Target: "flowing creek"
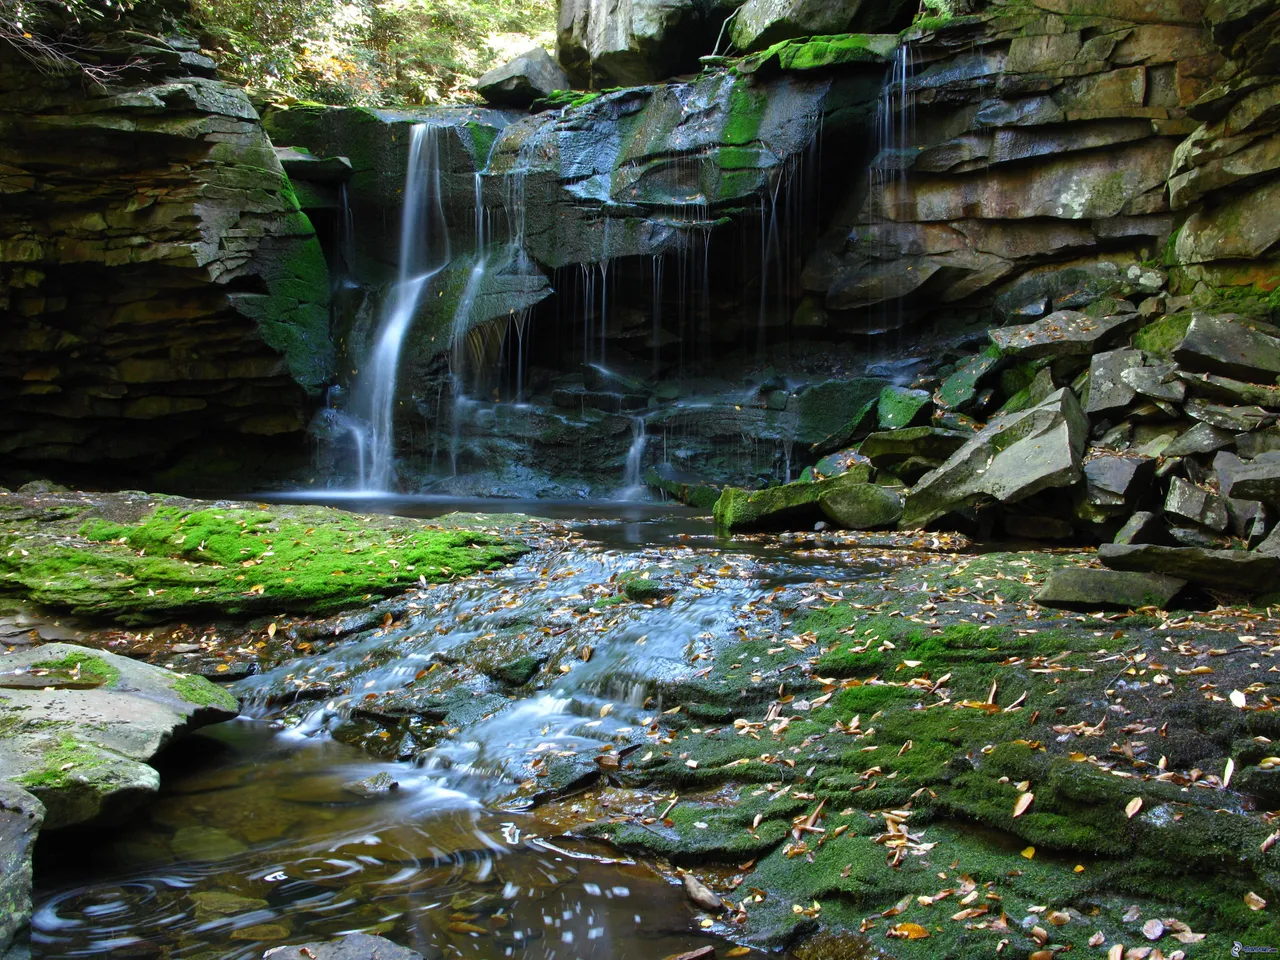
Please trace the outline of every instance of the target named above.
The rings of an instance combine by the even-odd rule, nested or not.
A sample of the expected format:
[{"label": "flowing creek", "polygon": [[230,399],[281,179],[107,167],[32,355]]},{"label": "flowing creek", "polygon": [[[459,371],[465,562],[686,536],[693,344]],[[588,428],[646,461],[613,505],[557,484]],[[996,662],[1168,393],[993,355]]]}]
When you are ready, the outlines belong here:
[{"label": "flowing creek", "polygon": [[[771,603],[782,592],[829,596],[849,580],[883,571],[885,560],[862,560],[812,536],[718,541],[708,520],[656,505],[616,505],[607,519],[562,524],[543,547],[503,571],[417,591],[404,618],[234,684],[246,707],[240,720],[195,735],[165,767],[161,796],[104,843],[48,842],[40,864],[33,931],[35,956],[250,958],[277,944],[307,942],[358,930],[383,934],[430,957],[655,960],[732,937],[731,928],[701,918],[678,882],[603,846],[565,835],[570,827],[611,815],[594,762],[605,752],[647,749],[671,684],[688,680],[720,650],[747,637],[785,636],[783,619]],[[382,702],[433,669],[441,676],[453,726],[426,727],[412,762],[386,762],[330,736],[368,701]],[[528,646],[545,642],[548,663],[535,694],[517,700],[468,662],[480,648],[505,658]],[[637,574],[676,592],[668,601],[612,603],[618,581]],[[346,505],[422,515],[458,509],[455,502],[387,500]],[[565,787],[559,800],[535,805],[549,779]]]}]

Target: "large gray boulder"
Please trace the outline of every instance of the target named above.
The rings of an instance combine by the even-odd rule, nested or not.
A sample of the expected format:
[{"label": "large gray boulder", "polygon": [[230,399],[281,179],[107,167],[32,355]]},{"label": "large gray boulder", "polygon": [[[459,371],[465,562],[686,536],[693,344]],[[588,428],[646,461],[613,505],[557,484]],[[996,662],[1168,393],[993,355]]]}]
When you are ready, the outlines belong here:
[{"label": "large gray boulder", "polygon": [[1175,359],[1185,369],[1272,385],[1280,371],[1280,339],[1253,328],[1242,322],[1228,318],[1196,314],[1190,323],[1184,337],[1173,353]]},{"label": "large gray boulder", "polygon": [[558,19],[557,58],[576,87],[604,88],[612,86],[644,84],[666,79],[676,74],[698,69],[698,57],[711,53],[724,19],[741,0],[713,0],[704,4],[691,0],[561,0]]},{"label": "large gray boulder", "polygon": [[1073,391],[1063,387],[1034,407],[1021,412],[996,417],[937,469],[929,472],[908,492],[900,526],[906,529],[919,528],[945,514],[987,499],[1011,504],[1046,489],[1073,485],[1081,478],[1083,446],[1088,432],[1087,420]]},{"label": "large gray boulder", "polygon": [[14,783],[38,798],[46,809],[44,827],[53,828],[118,819],[159,789],[159,773],[147,763],[168,744],[194,729],[236,717],[239,705],[235,697],[201,677],[180,674],[109,653],[66,643],[52,643],[0,658],[0,726],[5,732],[0,741],[0,780]]},{"label": "large gray boulder", "polygon": [[905,0],[888,0],[874,3],[867,0],[748,0],[739,9],[733,20],[730,33],[734,46],[743,51],[761,50],[779,41],[796,38],[853,32],[868,33],[879,32],[898,25],[894,22],[907,6]]},{"label": "large gray boulder", "polygon": [[1095,318],[1077,311],[1060,310],[1034,323],[995,328],[990,331],[990,339],[1006,355],[1025,360],[1067,356],[1091,356],[1109,338],[1134,327],[1139,319],[1135,313]]},{"label": "large gray boulder", "polygon": [[1098,558],[1111,569],[1160,573],[1200,585],[1241,593],[1257,593],[1274,589],[1280,572],[1280,557],[1253,551],[1145,544],[1112,544],[1102,544],[1098,550]]},{"label": "large gray boulder", "polygon": [[555,91],[569,89],[570,81],[566,73],[542,47],[535,47],[505,64],[487,72],[478,79],[475,88],[489,103],[502,106],[527,107],[536,100],[549,95]]},{"label": "large gray boulder", "polygon": [[1103,609],[1135,609],[1146,606],[1165,608],[1187,581],[1162,574],[1074,567],[1053,569],[1035,597],[1036,603],[1055,608],[1084,611]]},{"label": "large gray boulder", "polygon": [[902,513],[902,498],[895,492],[873,483],[849,483],[836,485],[819,497],[818,502],[821,509],[828,519],[841,528],[860,530],[892,527],[897,521]]}]

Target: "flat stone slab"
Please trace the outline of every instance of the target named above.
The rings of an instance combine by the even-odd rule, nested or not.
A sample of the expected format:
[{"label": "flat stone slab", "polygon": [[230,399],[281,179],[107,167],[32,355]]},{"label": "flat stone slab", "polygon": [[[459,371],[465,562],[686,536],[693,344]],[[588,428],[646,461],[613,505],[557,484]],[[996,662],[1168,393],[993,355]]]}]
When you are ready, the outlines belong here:
[{"label": "flat stone slab", "polygon": [[1065,567],[1052,570],[1034,600],[1043,606],[1080,611],[1107,609],[1127,610],[1150,606],[1164,609],[1185,584],[1185,580],[1163,574],[1078,567]]},{"label": "flat stone slab", "polygon": [[1102,544],[1098,550],[1098,558],[1111,569],[1160,573],[1200,585],[1241,593],[1257,593],[1275,589],[1280,575],[1280,558],[1253,551],[1204,549],[1199,547],[1178,547],[1147,544]]},{"label": "flat stone slab", "polygon": [[1266,384],[1274,384],[1276,374],[1280,372],[1280,340],[1240,322],[1223,317],[1196,315],[1192,320],[1182,341],[1173,351],[1174,359],[1186,369]]},{"label": "flat stone slab", "polygon": [[44,807],[33,795],[14,784],[0,781],[0,955],[4,955],[15,935],[26,923],[31,913],[32,853],[38,831],[44,819]]},{"label": "flat stone slab", "polygon": [[159,774],[147,763],[170,742],[200,727],[234,718],[240,712],[237,698],[203,678],[177,673],[109,653],[66,643],[51,643],[0,659],[0,779],[13,782],[37,797],[46,806],[45,828],[56,828],[121,816],[159,788]]},{"label": "flat stone slab", "polygon": [[1097,347],[1113,334],[1117,335],[1135,324],[1138,319],[1137,314],[1124,314],[1094,319],[1076,311],[1060,310],[1034,323],[995,328],[990,331],[990,337],[1003,354],[1029,360],[1047,357],[1088,356],[1097,352]]}]

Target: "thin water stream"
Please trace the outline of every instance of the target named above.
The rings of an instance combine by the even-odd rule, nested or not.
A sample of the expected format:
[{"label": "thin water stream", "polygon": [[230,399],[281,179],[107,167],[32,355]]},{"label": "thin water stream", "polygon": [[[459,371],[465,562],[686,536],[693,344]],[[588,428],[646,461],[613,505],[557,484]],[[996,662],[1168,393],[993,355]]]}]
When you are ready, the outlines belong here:
[{"label": "thin water stream", "polygon": [[[749,636],[776,635],[783,625],[769,603],[781,591],[831,590],[877,568],[812,542],[798,546],[775,540],[718,541],[704,517],[638,504],[617,506],[612,517],[581,522],[527,558],[497,573],[418,590],[403,619],[235,684],[246,705],[241,720],[192,737],[165,765],[161,797],[105,841],[48,843],[40,854],[33,951],[36,957],[113,956],[246,960],[277,944],[308,942],[354,931],[379,932],[429,957],[654,960],[731,937],[734,930],[699,913],[673,878],[566,833],[599,817],[595,757],[643,742],[668,693],[717,653]],[[385,762],[337,740],[403,711],[419,712],[411,761]],[[546,667],[519,689],[495,682],[501,667],[531,652]],[[458,504],[384,499],[374,504],[393,511],[438,514]],[[641,576],[663,601],[621,602],[619,584]]]}]

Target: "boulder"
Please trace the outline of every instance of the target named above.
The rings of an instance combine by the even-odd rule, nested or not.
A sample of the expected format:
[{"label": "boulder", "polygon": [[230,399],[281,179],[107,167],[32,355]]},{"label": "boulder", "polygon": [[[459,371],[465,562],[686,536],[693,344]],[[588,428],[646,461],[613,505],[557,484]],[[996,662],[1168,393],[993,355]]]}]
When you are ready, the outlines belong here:
[{"label": "boulder", "polygon": [[546,97],[556,91],[569,89],[571,84],[568,76],[555,60],[541,47],[535,47],[503,65],[489,71],[480,77],[475,86],[476,91],[488,102],[499,106],[527,107],[538,99]]},{"label": "boulder", "polygon": [[760,50],[780,41],[796,38],[832,34],[881,32],[891,27],[895,30],[907,23],[899,23],[900,15],[907,7],[905,0],[888,0],[882,3],[872,3],[865,0],[747,0],[737,12],[731,24],[730,37],[735,47],[744,51]]},{"label": "boulder", "polygon": [[1126,381],[1123,374],[1133,368],[1140,368],[1143,360],[1141,351],[1127,348],[1094,354],[1090,361],[1089,390],[1085,411],[1090,414],[1099,414],[1124,408],[1133,400],[1136,394],[1135,388]]},{"label": "boulder", "polygon": [[1181,478],[1173,478],[1164,506],[1165,514],[1175,520],[1187,520],[1219,533],[1225,531],[1229,522],[1229,518],[1225,499],[1201,488]]},{"label": "boulder", "polygon": [[669,463],[663,463],[650,468],[646,472],[644,479],[646,485],[660,490],[681,503],[705,510],[710,510],[721,494],[721,488],[703,482],[696,475],[685,473]]},{"label": "boulder", "polygon": [[1276,415],[1267,411],[1256,405],[1238,406],[1229,406],[1214,404],[1201,398],[1192,397],[1183,405],[1184,412],[1190,417],[1218,428],[1235,433],[1253,431],[1269,420],[1274,420]]},{"label": "boulder", "polygon": [[934,400],[941,409],[949,411],[964,411],[972,407],[978,392],[978,384],[985,377],[995,372],[1005,363],[999,350],[993,345],[982,352],[960,363],[955,372],[946,378],[935,395]]},{"label": "boulder", "polygon": [[814,471],[820,477],[851,476],[860,481],[869,481],[874,470],[870,460],[855,449],[847,449],[822,457],[814,466]]},{"label": "boulder", "polygon": [[902,514],[902,499],[898,494],[881,486],[869,483],[844,483],[836,486],[821,495],[818,500],[819,506],[828,519],[842,528],[860,530],[892,527]]},{"label": "boulder", "polygon": [[1125,384],[1139,394],[1154,399],[1178,403],[1182,401],[1186,394],[1186,384],[1176,377],[1176,368],[1171,364],[1160,364],[1151,366],[1140,366],[1122,370],[1120,375]]},{"label": "boulder", "polygon": [[1265,429],[1239,434],[1235,437],[1236,451],[1241,458],[1248,459],[1253,459],[1265,453],[1280,452],[1280,427],[1274,426]]},{"label": "boulder", "polygon": [[[1223,493],[1240,499],[1261,501],[1273,505],[1280,505],[1280,454],[1268,453],[1255,457],[1252,461],[1242,462],[1231,471],[1229,484],[1223,489]],[[1215,469],[1219,465],[1215,459]]]},{"label": "boulder", "polygon": [[996,417],[935,470],[925,475],[908,493],[900,526],[907,529],[918,528],[945,514],[988,498],[1009,504],[1049,488],[1070,486],[1081,478],[1083,445],[1088,431],[1087,420],[1072,390],[1063,387],[1038,405],[1023,412]]},{"label": "boulder", "polygon": [[313,960],[426,960],[421,953],[396,944],[382,937],[363,933],[350,933],[334,941],[275,947],[268,950],[263,955],[264,959],[273,957],[277,960],[292,960],[303,957]]},{"label": "boulder", "polygon": [[1115,536],[1114,543],[1123,545],[1138,544],[1168,544],[1170,539],[1165,525],[1155,513],[1147,511],[1139,511],[1132,514]]},{"label": "boulder", "polygon": [[1162,456],[1169,458],[1208,453],[1230,446],[1235,440],[1234,434],[1203,422],[1196,424],[1173,440],[1162,452]]},{"label": "boulder", "polygon": [[1132,328],[1138,315],[1129,313],[1094,319],[1079,311],[1059,310],[1034,323],[994,328],[990,332],[991,340],[1004,354],[1026,360],[1072,356],[1089,356],[1098,352],[1098,348],[1108,339]]},{"label": "boulder", "polygon": [[10,956],[6,952],[17,933],[25,927],[31,915],[32,853],[38,831],[44,819],[45,810],[39,800],[16,784],[0,781],[0,956]]},{"label": "boulder", "polygon": [[1254,404],[1269,408],[1280,408],[1280,386],[1276,386],[1248,383],[1233,379],[1209,374],[1198,374],[1180,370],[1178,376],[1188,384],[1189,391],[1199,395],[1223,400],[1235,404]]},{"label": "boulder", "polygon": [[0,779],[14,782],[40,800],[46,809],[46,829],[120,818],[159,789],[159,774],[147,764],[163,747],[196,728],[234,718],[239,712],[236,698],[201,677],[179,674],[113,654],[64,643],[52,643],[8,656],[2,661],[0,723],[7,731],[0,741]]},{"label": "boulder", "polygon": [[892,430],[922,425],[928,421],[932,396],[929,391],[892,386],[883,389],[879,396],[877,410],[880,430]]},{"label": "boulder", "polygon": [[1255,551],[1208,549],[1193,547],[1140,544],[1102,544],[1098,550],[1098,558],[1111,569],[1163,573],[1197,585],[1244,593],[1254,593],[1274,590],[1280,571],[1280,558]]},{"label": "boulder", "polygon": [[649,83],[699,69],[698,57],[711,53],[724,19],[737,4],[732,0],[560,0],[557,32],[557,59],[576,87],[596,89]]},{"label": "boulder", "polygon": [[795,529],[806,529],[825,517],[817,502],[826,488],[825,482],[794,482],[757,491],[749,491],[733,487],[726,488],[714,504],[713,515],[717,529],[728,531]]},{"label": "boulder", "polygon": [[1133,455],[1103,454],[1089,458],[1083,465],[1084,485],[1082,496],[1082,508],[1077,511],[1085,519],[1097,522],[1129,512],[1149,490],[1155,472],[1156,462],[1154,458]]},{"label": "boulder", "polygon": [[1173,352],[1174,359],[1187,370],[1208,373],[1263,384],[1274,384],[1280,369],[1280,339],[1252,328],[1243,322],[1224,317],[1197,314],[1193,317],[1182,340]]},{"label": "boulder", "polygon": [[1101,609],[1131,610],[1143,607],[1165,608],[1173,598],[1186,584],[1185,580],[1163,574],[1076,567],[1062,567],[1050,571],[1044,584],[1034,597],[1035,601],[1044,606],[1085,612]]},{"label": "boulder", "polygon": [[637,396],[647,395],[649,391],[645,383],[639,379],[618,371],[612,370],[598,364],[584,363],[581,367],[584,386],[588,392],[607,393]]},{"label": "boulder", "polygon": [[913,458],[942,462],[965,444],[972,435],[959,431],[923,426],[893,431],[878,432],[868,435],[859,446],[859,452],[865,456],[876,469],[891,467]]}]

